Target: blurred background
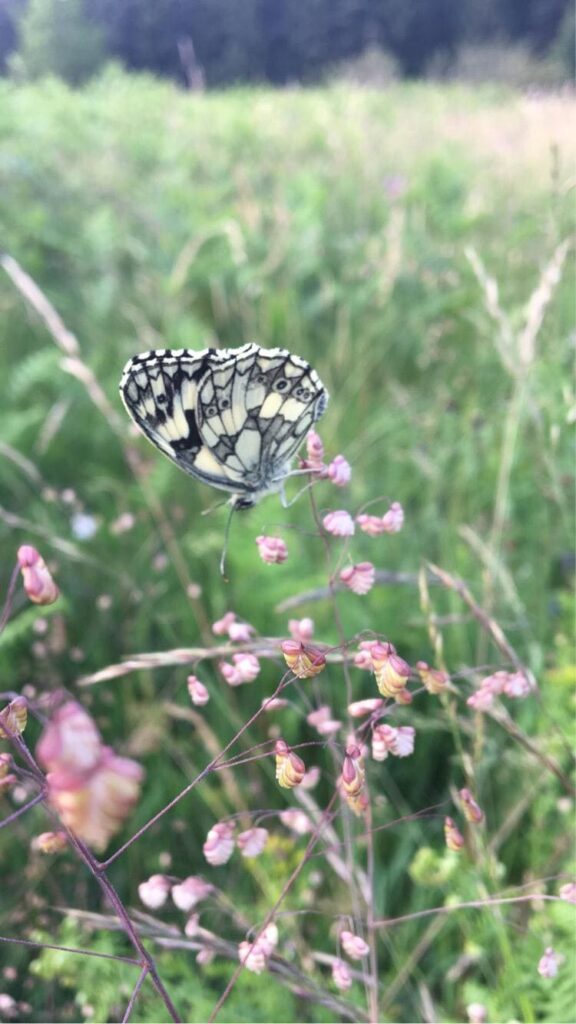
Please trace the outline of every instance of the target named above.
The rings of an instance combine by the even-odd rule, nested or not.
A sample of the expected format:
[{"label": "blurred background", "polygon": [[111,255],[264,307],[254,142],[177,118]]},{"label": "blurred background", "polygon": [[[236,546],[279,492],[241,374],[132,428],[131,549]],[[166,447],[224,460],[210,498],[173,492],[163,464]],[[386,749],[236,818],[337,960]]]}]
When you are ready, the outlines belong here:
[{"label": "blurred background", "polygon": [[[83,679],[130,654],[191,646],[210,640],[210,624],[231,607],[266,636],[286,636],[288,613],[282,603],[327,582],[306,499],[285,511],[274,496],[233,522],[227,585],[217,575],[226,509],[202,516],[219,495],[184,475],[133,433],[116,392],[123,364],[135,352],[156,347],[281,345],[311,360],[332,396],[319,428],[329,457],[343,452],[354,470],[349,491],[318,488],[319,507],[383,512],[394,499],[406,508],[406,528],[396,537],[354,537],[352,554],[408,581],[340,600],[346,636],[370,629],[387,636],[409,662],[437,657],[415,577],[428,559],[463,578],[539,680],[540,696],[510,710],[520,728],[540,750],[566,764],[573,703],[574,310],[573,197],[575,180],[573,7],[566,0],[0,0],[0,366],[0,584],[5,592],[19,543],[35,543],[55,572],[63,597],[49,609],[30,608],[21,595],[0,642],[2,688],[38,695],[64,686],[92,710],[107,741],[147,767],[145,794],[119,843],[177,793],[274,689],[280,669],[267,663],[253,685],[232,692],[208,661],[197,670],[213,696],[199,721],[191,718],[185,667],[169,665],[86,686]],[[467,756],[491,827],[487,858],[455,873],[442,858],[442,818],[386,831],[377,845],[376,915],[392,916],[561,873],[571,868],[571,801],[554,775],[489,718],[473,729],[423,702],[399,713],[417,729],[416,755],[381,772],[380,812],[386,821],[448,799]],[[514,920],[517,938],[485,918],[446,917],[430,931],[418,920],[383,937],[381,982],[390,993],[382,1019],[421,1020],[424,982],[442,1020],[463,1020],[468,1001],[485,1002],[492,1020],[572,1020],[571,969],[550,987],[534,971],[543,947],[570,933],[569,906]],[[29,852],[31,836],[48,827],[39,808],[3,833],[2,929],[6,933],[125,954],[126,942],[104,929],[87,930],[62,907],[105,912],[97,888],[69,856],[51,860]],[[112,876],[129,905],[138,905],[136,885],[155,871],[212,876],[200,848],[213,821],[242,807],[283,807],[285,799],[259,762],[231,781],[207,783],[114,865]],[[123,1011],[128,975],[121,965],[4,948],[4,985],[28,1020],[113,1020]],[[302,841],[285,830],[252,873],[236,859],[226,870],[227,892],[257,921],[264,916],[302,853]],[[449,672],[491,671],[502,662],[455,595],[430,588]],[[304,1006],[275,982],[243,974],[225,1010],[229,1020],[337,1019],[327,1008]],[[190,1021],[206,1019],[233,968],[223,959],[192,975],[185,954],[165,952],[160,965]],[[318,906],[330,917],[346,898],[337,879],[317,863],[304,873],[291,907]],[[19,287],[12,260],[40,287],[77,340],[78,350],[64,352]],[[289,616],[311,615],[318,639],[339,643],[328,602],[297,602]],[[283,566],[262,566],[253,538],[279,531],[291,553]],[[296,707],[282,719],[282,733],[291,744],[315,738]],[[323,916],[306,920],[306,948],[333,950]],[[162,1020],[154,997],[141,995],[138,1020]],[[272,734],[268,719],[252,728],[246,743],[264,743]],[[339,676],[329,692],[337,716],[345,711]],[[368,675],[356,673],[357,699],[373,695]],[[328,778],[316,794],[322,805],[333,792]],[[206,926],[226,931],[216,912]],[[19,794],[2,798],[8,814]]]}]

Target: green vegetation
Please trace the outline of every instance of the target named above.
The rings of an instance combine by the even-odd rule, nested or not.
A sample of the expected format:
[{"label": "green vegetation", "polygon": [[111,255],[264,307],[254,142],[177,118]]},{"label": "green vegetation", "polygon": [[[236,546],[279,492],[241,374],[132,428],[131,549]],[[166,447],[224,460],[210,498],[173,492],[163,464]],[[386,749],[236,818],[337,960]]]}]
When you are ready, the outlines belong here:
[{"label": "green vegetation", "polygon": [[[7,587],[18,543],[35,543],[54,569],[64,598],[46,611],[19,604],[0,641],[2,689],[38,695],[65,686],[94,712],[107,742],[146,765],[144,795],[120,842],[171,799],[237,731],[280,681],[280,666],[266,661],[255,684],[232,691],[207,660],[197,670],[213,695],[199,724],[190,720],[185,666],[158,667],[82,688],[77,680],[137,652],[161,651],[207,643],[210,623],[231,607],[265,636],[286,636],[288,614],[275,611],[285,599],[326,584],[326,564],[304,496],[287,512],[274,496],[233,520],[226,584],[217,573],[227,509],[201,516],[220,496],[182,474],[143,440],[133,440],[116,388],[126,358],[149,347],[283,345],[313,362],[332,395],[319,429],[330,457],[342,451],[354,468],[349,491],[318,486],[319,507],[384,512],[389,498],[404,505],[407,524],[398,536],[353,538],[354,560],[414,575],[430,560],[464,581],[539,681],[540,695],[506,705],[529,749],[491,718],[423,694],[398,719],[417,728],[415,756],[369,767],[378,825],[439,804],[433,816],[375,833],[377,919],[509,891],[570,870],[569,808],[561,779],[542,765],[543,754],[567,772],[572,690],[573,463],[570,439],[575,413],[571,366],[573,252],[562,246],[572,227],[570,184],[574,176],[573,99],[563,96],[527,98],[502,90],[404,85],[381,92],[339,88],[316,92],[247,90],[193,97],[146,77],[130,78],[113,69],[79,93],[52,79],[31,87],[0,83],[0,246],[37,282],[77,339],[91,379],[59,347],[7,275],[0,271],[0,529],[2,594]],[[574,1011],[569,958],[554,983],[539,978],[535,966],[547,945],[570,957],[570,906],[544,902],[419,919],[379,933],[382,1020],[421,1020],[427,998],[441,1020],[464,1020],[467,1002],[485,1002],[491,1020],[568,1021]],[[207,780],[115,863],[110,875],[128,906],[138,906],[137,883],[163,869],[179,877],[199,873],[217,883],[250,921],[261,922],[301,857],[306,843],[271,819],[276,846],[255,862],[235,856],[227,869],[207,867],[200,847],[215,820],[241,810],[299,806],[274,786],[271,763],[260,760]],[[2,933],[131,955],[127,940],[61,917],[61,908],[108,914],[94,883],[70,854],[48,859],[30,853],[30,836],[50,826],[38,807],[3,833]],[[507,665],[456,593],[430,586],[434,623],[414,584],[377,586],[365,598],[343,593],[338,601],[347,638],[367,629],[385,635],[408,661],[436,661],[440,632],[446,666],[468,697],[471,679]],[[13,992],[32,1005],[32,1019],[74,1020],[84,1005],[94,1006],[95,1020],[119,1019],[133,985],[123,965],[44,952],[26,980],[31,951],[9,946],[5,960],[19,969]],[[305,950],[335,953],[334,921],[349,910],[347,890],[322,858],[313,858],[281,909],[321,911],[282,922],[281,953],[328,990],[331,977]],[[337,1012],[287,992],[273,976],[243,973],[221,1020],[339,1020]],[[222,957],[201,973],[185,950],[159,952],[159,969],[187,1021],[206,1019],[234,968]],[[454,789],[466,784],[465,765],[487,818],[485,841],[456,862],[443,845],[442,822]],[[318,640],[339,644],[330,601],[301,604],[292,614],[313,616]],[[253,538],[279,531],[291,553],[283,566],[263,566]],[[301,715],[305,699],[278,721],[288,743],[318,739]],[[333,794],[334,767],[325,751],[311,747],[302,755],[325,770],[316,798],[323,807]],[[346,704],[341,672],[332,666],[324,695],[340,718]],[[235,944],[243,938],[217,906],[201,923]],[[269,718],[259,719],[235,753],[271,738]],[[148,989],[132,1020],[158,1020],[159,1004]],[[354,699],[375,695],[373,678],[354,672]],[[364,988],[357,982],[345,998],[365,1010]],[[123,454],[129,441],[139,456],[135,474]],[[183,916],[173,909],[157,916],[180,927]],[[25,737],[33,744],[39,731],[33,722]]]}]

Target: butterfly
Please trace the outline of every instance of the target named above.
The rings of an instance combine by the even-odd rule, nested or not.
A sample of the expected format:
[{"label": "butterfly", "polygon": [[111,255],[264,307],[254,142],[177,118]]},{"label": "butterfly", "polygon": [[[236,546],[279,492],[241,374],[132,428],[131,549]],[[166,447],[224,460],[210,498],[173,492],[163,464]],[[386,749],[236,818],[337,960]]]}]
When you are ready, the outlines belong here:
[{"label": "butterfly", "polygon": [[194,477],[232,494],[231,505],[236,509],[251,508],[265,495],[282,489],[294,455],[308,432],[325,410],[329,395],[317,374],[306,361],[284,349],[265,349],[253,343],[235,349],[173,350],[163,349],[142,353],[131,358],[125,366],[120,383],[120,394],[129,415],[146,437],[183,470]]}]

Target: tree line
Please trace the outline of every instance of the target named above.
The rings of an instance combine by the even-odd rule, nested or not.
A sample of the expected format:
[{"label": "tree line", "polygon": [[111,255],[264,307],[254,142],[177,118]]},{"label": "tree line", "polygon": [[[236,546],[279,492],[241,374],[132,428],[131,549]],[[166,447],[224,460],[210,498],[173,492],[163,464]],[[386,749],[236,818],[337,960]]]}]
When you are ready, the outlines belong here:
[{"label": "tree line", "polygon": [[15,70],[32,77],[52,71],[77,85],[110,59],[118,60],[128,69],[146,71],[194,84],[214,86],[248,82],[266,82],[276,85],[317,82],[343,63],[374,47],[391,55],[401,75],[408,77],[424,76],[432,65],[449,68],[460,46],[490,42],[523,44],[536,55],[546,54],[561,36],[570,38],[571,0],[0,0],[0,70],[5,74]]}]

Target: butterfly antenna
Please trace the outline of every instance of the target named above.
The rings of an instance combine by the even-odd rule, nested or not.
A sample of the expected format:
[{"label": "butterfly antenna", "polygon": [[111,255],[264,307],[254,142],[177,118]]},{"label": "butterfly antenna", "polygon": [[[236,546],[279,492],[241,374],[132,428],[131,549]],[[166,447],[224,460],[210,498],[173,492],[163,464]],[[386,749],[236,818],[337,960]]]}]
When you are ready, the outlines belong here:
[{"label": "butterfly antenna", "polygon": [[229,582],[225,571],[225,566],[228,548],[229,538],[232,518],[235,510],[235,504],[231,504],[230,511],[227,520],[225,529],[224,542],[220,562],[220,573],[225,582]]}]

